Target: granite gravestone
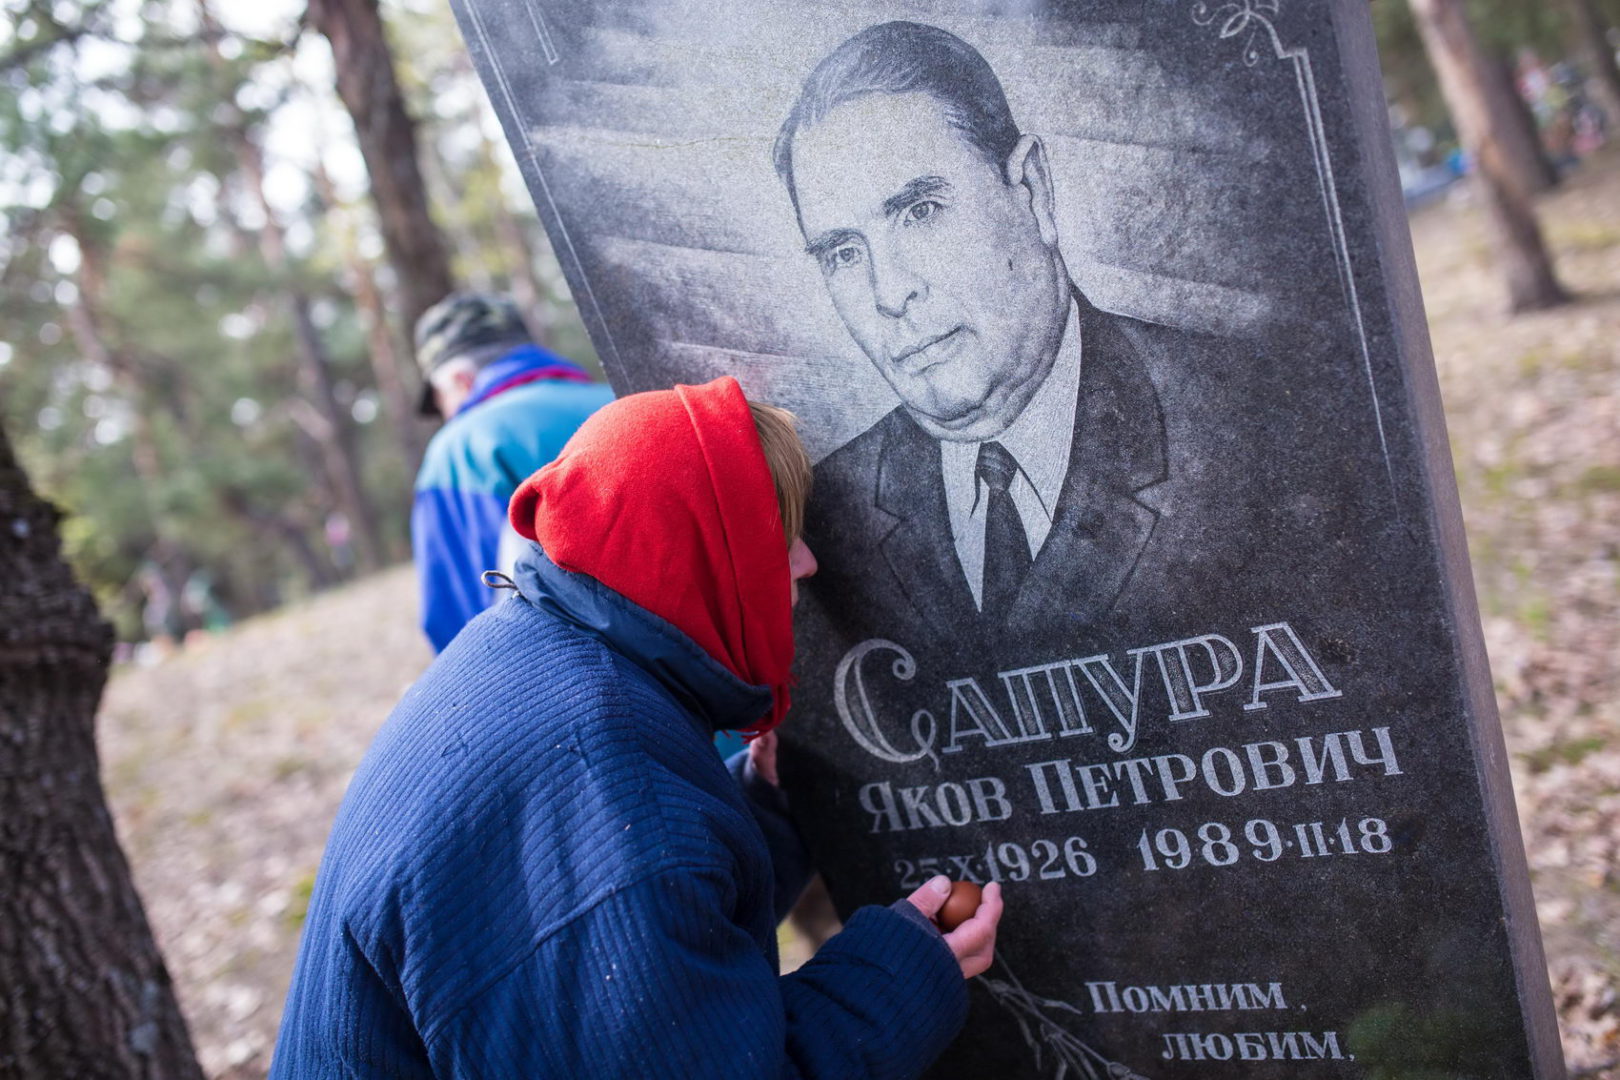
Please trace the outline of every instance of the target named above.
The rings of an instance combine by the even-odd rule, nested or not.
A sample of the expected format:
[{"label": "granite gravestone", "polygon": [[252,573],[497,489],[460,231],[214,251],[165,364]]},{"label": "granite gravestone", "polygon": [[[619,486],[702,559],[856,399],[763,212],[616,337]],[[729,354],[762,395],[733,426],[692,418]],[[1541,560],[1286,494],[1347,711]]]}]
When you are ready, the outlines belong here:
[{"label": "granite gravestone", "polygon": [[932,1074],[943,1077],[1556,1077],[1563,1069],[1477,617],[1365,2],[1292,0],[941,0],[460,0],[462,28],[614,384],[622,393],[735,374],[751,394],[795,409],[818,464],[809,539],[823,567],[801,607],[797,707],[784,733],[783,780],[840,909],[890,901],[935,873],[1005,884],[1007,909],[995,968],[975,982],[969,1028]]}]

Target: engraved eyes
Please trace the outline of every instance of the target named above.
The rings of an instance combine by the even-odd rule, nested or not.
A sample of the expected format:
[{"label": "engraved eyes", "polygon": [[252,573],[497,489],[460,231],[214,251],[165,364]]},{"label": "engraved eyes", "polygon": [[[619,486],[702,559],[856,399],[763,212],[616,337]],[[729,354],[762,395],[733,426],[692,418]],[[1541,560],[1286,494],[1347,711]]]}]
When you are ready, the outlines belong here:
[{"label": "engraved eyes", "polygon": [[907,224],[921,223],[934,216],[941,208],[940,204],[931,200],[924,200],[913,204],[904,212],[904,219]]},{"label": "engraved eyes", "polygon": [[[823,251],[819,257],[823,271],[828,274],[844,269],[849,269],[862,265],[866,260],[865,241],[860,239],[851,239]],[[942,204],[932,199],[923,199],[911,204],[899,213],[898,221],[903,227],[930,224],[944,208]]]},{"label": "engraved eyes", "polygon": [[860,245],[852,243],[846,243],[827,252],[823,258],[825,268],[829,272],[858,265],[863,260],[863,255]]}]

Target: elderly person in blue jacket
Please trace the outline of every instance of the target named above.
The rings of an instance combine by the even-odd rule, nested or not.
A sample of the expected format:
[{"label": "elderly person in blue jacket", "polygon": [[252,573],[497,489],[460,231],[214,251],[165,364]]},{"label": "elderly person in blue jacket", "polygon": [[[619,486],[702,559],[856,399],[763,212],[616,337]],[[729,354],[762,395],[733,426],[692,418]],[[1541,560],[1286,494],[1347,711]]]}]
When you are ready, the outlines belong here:
[{"label": "elderly person in blue jacket", "polygon": [[416,354],[424,376],[419,412],[446,420],[427,447],[415,481],[411,521],[413,556],[420,584],[421,624],[435,651],[441,651],[469,620],[489,606],[493,593],[479,583],[482,571],[511,566],[519,539],[507,524],[506,509],[515,489],[531,474],[555,458],[582,421],[613,398],[612,389],[595,381],[582,369],[534,343],[513,300],[496,294],[458,292],[445,297],[420,317],[415,328]]},{"label": "elderly person in blue jacket", "polygon": [[[275,1077],[698,1077],[910,1078],[919,1075],[955,1036],[968,1010],[964,979],[988,969],[1002,907],[998,886],[990,885],[976,914],[948,935],[932,924],[950,886],[941,876],[891,907],[864,908],[800,970],[779,977],[774,928],[806,880],[808,861],[775,786],[770,734],[788,711],[792,600],[816,563],[799,536],[810,465],[785,413],[748,402],[732,378],[624,398],[589,419],[557,460],[525,483],[511,503],[512,523],[533,542],[515,569],[515,594],[475,619],[401,701],[356,773],[337,817],[313,895],[271,1075]],[[763,737],[728,763],[715,756],[710,741],[723,728]]]}]

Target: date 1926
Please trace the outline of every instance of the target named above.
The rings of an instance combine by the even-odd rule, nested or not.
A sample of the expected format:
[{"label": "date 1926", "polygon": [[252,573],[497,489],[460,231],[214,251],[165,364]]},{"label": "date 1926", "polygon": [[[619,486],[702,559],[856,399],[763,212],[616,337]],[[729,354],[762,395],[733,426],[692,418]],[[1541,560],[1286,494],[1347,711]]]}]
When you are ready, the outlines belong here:
[{"label": "date 1926", "polygon": [[1036,880],[1047,881],[1073,877],[1090,877],[1099,869],[1083,838],[1071,836],[1060,843],[1049,839],[1036,839],[1026,846],[1012,841],[991,844],[980,854],[894,860],[894,869],[900,877],[900,888],[905,891],[917,888],[932,875],[943,873],[976,883]]}]

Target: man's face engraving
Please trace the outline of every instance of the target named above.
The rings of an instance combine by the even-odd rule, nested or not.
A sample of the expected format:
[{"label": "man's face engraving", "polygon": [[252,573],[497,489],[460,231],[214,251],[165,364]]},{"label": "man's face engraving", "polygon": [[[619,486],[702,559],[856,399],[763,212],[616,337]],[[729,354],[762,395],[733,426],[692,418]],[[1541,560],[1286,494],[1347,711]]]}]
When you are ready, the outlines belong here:
[{"label": "man's face engraving", "polygon": [[937,438],[976,441],[996,437],[1018,416],[1052,368],[1067,316],[1071,288],[1058,250],[1046,161],[1039,141],[1025,135],[1004,167],[993,164],[949,122],[943,106],[929,94],[873,94],[842,104],[792,139],[792,172],[803,232],[843,323],[920,424]]}]

